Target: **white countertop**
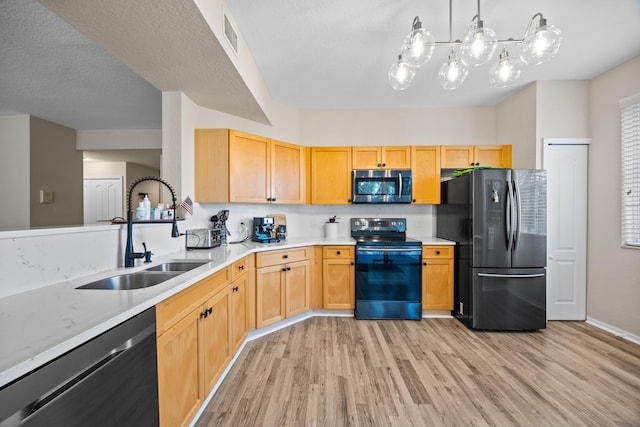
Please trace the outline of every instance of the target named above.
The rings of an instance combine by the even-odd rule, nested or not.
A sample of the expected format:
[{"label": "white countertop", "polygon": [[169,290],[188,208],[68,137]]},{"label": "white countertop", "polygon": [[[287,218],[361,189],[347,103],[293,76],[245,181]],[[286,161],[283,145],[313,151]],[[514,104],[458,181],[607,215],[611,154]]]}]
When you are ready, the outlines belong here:
[{"label": "white countertop", "polygon": [[[181,251],[154,259],[152,263],[130,268],[122,268],[70,280],[35,290],[0,299],[0,387],[14,380],[169,297],[251,253],[279,249],[317,245],[355,245],[354,240],[350,238],[331,240],[320,238],[290,238],[285,242],[266,244],[247,242],[205,250]],[[153,287],[124,291],[88,289],[80,290],[74,288],[93,281],[120,274],[138,271],[174,259],[207,260],[206,264]],[[411,236],[431,245],[454,245],[451,241],[430,237]]]}]

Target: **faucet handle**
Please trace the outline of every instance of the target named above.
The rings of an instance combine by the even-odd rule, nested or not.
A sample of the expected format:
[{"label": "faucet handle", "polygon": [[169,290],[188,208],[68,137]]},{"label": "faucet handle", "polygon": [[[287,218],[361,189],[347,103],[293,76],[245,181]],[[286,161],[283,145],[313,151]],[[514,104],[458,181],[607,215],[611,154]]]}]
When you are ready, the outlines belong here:
[{"label": "faucet handle", "polygon": [[151,261],[152,252],[147,250],[147,247],[145,242],[142,243],[144,250],[143,252],[145,260],[144,262],[146,263],[150,263],[152,260]]}]

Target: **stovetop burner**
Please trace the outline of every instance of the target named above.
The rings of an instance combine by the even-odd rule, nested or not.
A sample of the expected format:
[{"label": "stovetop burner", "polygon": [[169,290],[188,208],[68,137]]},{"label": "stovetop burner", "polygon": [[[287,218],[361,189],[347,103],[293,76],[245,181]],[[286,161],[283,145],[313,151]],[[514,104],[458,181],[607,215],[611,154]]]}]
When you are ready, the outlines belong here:
[{"label": "stovetop burner", "polygon": [[351,236],[360,244],[374,245],[413,246],[420,246],[422,242],[406,236],[406,218],[351,218]]}]

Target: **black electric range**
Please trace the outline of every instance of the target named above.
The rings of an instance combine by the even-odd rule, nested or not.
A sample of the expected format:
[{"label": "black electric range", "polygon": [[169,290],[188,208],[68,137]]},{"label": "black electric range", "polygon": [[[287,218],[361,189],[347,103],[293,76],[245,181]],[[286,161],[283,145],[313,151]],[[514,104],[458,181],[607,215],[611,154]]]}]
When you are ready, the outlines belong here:
[{"label": "black electric range", "polygon": [[355,317],[359,319],[403,319],[420,320],[422,316],[422,242],[406,236],[406,218],[351,218],[351,236],[356,240]]}]

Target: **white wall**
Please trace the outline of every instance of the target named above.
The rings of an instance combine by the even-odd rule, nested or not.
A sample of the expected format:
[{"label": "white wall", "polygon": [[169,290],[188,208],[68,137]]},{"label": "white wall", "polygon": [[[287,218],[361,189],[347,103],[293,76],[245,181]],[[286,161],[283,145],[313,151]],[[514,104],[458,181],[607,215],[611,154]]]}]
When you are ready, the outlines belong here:
[{"label": "white wall", "polygon": [[536,83],[532,83],[500,103],[497,107],[497,118],[496,122],[497,142],[500,145],[512,145],[512,167],[524,169],[536,168],[536,93]]},{"label": "white wall", "polygon": [[0,188],[0,200],[9,203],[9,207],[5,208],[0,216],[0,229],[22,228],[30,226],[30,206],[29,199],[30,189],[29,157],[30,137],[30,115],[13,115],[11,116],[0,116],[0,163]]},{"label": "white wall", "polygon": [[496,124],[496,111],[494,107],[461,107],[455,108],[378,109],[364,110],[301,110],[300,115],[300,144],[305,146],[404,145],[493,145],[497,143]]},{"label": "white wall", "polygon": [[589,83],[590,93],[589,114],[591,142],[589,157],[588,230],[587,307],[587,316],[640,336],[640,250],[621,248],[621,176],[620,115],[619,100],[640,92],[640,56],[631,60],[595,78]]}]

